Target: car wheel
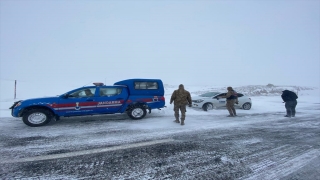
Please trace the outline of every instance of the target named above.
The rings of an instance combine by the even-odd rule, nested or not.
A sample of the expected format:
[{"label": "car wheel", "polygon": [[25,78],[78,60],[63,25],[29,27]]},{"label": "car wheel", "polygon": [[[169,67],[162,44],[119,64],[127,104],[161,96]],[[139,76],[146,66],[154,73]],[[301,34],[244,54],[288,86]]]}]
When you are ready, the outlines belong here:
[{"label": "car wheel", "polygon": [[249,103],[244,103],[242,106],[242,107],[244,110],[248,110],[251,109],[251,104]]},{"label": "car wheel", "polygon": [[22,118],[24,123],[29,126],[33,127],[42,126],[50,122],[52,117],[52,113],[50,111],[43,109],[32,109],[26,112],[25,112]]},{"label": "car wheel", "polygon": [[211,103],[205,103],[202,107],[202,109],[205,111],[214,109],[213,108],[213,104]]},{"label": "car wheel", "polygon": [[132,108],[128,111],[128,115],[131,119],[138,120],[136,119],[141,119],[146,116],[146,109],[140,106],[136,106]]}]

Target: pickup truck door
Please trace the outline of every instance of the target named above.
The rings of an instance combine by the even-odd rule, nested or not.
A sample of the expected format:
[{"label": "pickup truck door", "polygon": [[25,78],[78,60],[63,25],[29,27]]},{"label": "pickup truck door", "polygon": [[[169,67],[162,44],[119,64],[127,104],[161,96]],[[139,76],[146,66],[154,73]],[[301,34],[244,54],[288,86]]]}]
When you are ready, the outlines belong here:
[{"label": "pickup truck door", "polygon": [[111,86],[104,86],[98,88],[98,95],[96,99],[97,103],[97,111],[99,114],[118,113],[123,106],[125,104],[128,97],[128,93],[127,89],[123,87]]},{"label": "pickup truck door", "polygon": [[95,114],[97,110],[96,108],[97,106],[97,100],[96,102],[97,96],[97,88],[95,87],[91,87],[89,88],[85,88],[79,89],[69,94],[67,94],[62,98],[60,100],[58,104],[56,105],[58,113],[61,116],[71,116],[86,115]]}]

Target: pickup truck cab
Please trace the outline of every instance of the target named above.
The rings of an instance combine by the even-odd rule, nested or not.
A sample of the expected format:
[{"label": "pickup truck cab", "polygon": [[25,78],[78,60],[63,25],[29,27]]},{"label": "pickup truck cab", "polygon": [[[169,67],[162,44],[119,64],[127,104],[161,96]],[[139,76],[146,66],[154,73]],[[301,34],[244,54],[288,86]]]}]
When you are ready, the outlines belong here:
[{"label": "pickup truck cab", "polygon": [[23,100],[15,102],[11,107],[13,117],[21,117],[24,123],[29,126],[41,126],[46,124],[53,119],[59,120],[62,117],[80,116],[104,114],[127,113],[131,119],[141,119],[146,116],[147,110],[150,114],[152,109],[159,109],[165,107],[164,89],[162,81],[159,79],[129,79],[117,82],[112,85],[105,85],[102,83],[94,83],[94,86],[88,86],[75,89],[55,97],[48,97]]}]

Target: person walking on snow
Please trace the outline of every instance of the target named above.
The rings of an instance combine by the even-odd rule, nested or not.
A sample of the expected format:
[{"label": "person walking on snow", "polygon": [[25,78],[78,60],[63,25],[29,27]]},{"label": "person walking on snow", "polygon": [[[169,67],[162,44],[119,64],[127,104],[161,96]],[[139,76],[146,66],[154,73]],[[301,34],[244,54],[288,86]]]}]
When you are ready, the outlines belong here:
[{"label": "person walking on snow", "polygon": [[179,109],[181,112],[181,125],[184,125],[184,121],[186,116],[186,105],[190,104],[189,105],[190,108],[192,105],[192,100],[189,91],[185,90],[183,84],[179,84],[179,89],[175,90],[172,95],[170,100],[170,104],[172,104],[173,101],[174,103],[174,111],[175,121],[173,122],[180,123],[179,118]]},{"label": "person walking on snow", "polygon": [[295,112],[295,110],[297,103],[298,96],[293,92],[288,90],[284,90],[282,95],[281,96],[281,97],[285,103],[286,113],[285,117],[295,117],[296,110]]}]

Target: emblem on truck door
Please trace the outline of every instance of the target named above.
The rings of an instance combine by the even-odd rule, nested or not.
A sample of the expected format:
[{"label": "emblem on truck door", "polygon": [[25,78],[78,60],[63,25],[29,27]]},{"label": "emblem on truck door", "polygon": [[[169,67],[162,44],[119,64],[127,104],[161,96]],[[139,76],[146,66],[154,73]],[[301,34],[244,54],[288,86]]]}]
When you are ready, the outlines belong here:
[{"label": "emblem on truck door", "polygon": [[76,105],[75,110],[80,110],[79,102],[76,102]]}]

